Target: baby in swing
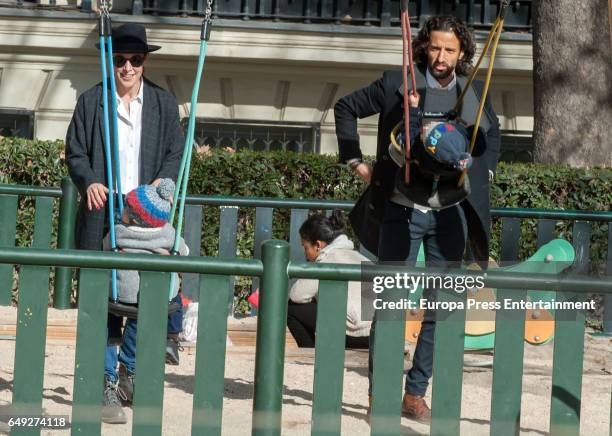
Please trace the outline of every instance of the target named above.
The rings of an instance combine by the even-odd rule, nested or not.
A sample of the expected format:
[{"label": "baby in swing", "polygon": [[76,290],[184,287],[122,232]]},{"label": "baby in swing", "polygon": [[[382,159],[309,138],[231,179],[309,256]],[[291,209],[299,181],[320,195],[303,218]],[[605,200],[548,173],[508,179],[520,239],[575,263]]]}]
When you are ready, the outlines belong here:
[{"label": "baby in swing", "polygon": [[[171,179],[162,179],[158,186],[150,185],[141,185],[127,194],[121,222],[115,226],[116,247],[122,252],[171,255],[175,238],[175,228],[168,222],[170,214],[175,185]],[[105,380],[103,418],[108,417],[104,422],[110,422],[109,418],[117,416],[118,422],[125,422],[121,417],[121,399],[128,403],[132,402],[134,385],[137,320],[128,318],[125,324],[119,354],[116,345],[108,343],[105,358]],[[117,294],[119,302],[132,305],[137,305],[140,280],[139,272],[131,270],[117,270]],[[121,318],[109,313],[109,337],[120,336]],[[181,237],[177,254],[184,256],[189,255],[189,249]],[[180,301],[178,280],[176,280],[171,296],[174,301]],[[102,243],[105,250],[111,250],[110,235],[107,235]],[[120,368],[117,373],[117,362]]]},{"label": "baby in swing", "polygon": [[[474,126],[465,127],[463,122],[440,119],[432,120],[424,119],[418,107],[420,98],[418,94],[411,93],[409,97],[410,113],[410,175],[409,183],[405,183],[404,170],[397,173],[394,198],[401,194],[418,209],[439,210],[453,206],[464,200],[470,193],[469,178],[461,175],[471,167],[473,159],[469,150],[470,139],[473,133]],[[393,161],[401,168],[406,165],[405,151],[404,126],[402,121],[394,130],[395,143],[400,145],[401,150],[392,143],[389,147],[389,154]],[[485,139],[480,129],[476,134],[475,151],[480,153]]]}]

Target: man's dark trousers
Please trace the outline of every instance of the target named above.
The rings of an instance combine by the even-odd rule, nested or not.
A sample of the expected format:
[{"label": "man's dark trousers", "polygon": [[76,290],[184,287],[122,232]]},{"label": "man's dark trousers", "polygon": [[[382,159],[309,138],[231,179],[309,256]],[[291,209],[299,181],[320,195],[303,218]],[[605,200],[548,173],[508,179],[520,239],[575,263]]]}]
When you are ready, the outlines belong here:
[{"label": "man's dark trousers", "polygon": [[[467,235],[467,226],[462,207],[458,205],[438,211],[423,212],[417,209],[405,207],[389,201],[386,205],[384,218],[380,229],[379,252],[379,262],[402,262],[409,266],[415,266],[420,243],[424,244],[426,264],[433,267],[459,266],[464,252]],[[424,396],[432,374],[435,324],[435,312],[428,310],[425,314],[415,352],[412,367],[407,373],[405,391],[411,395]],[[369,380],[369,396],[372,392],[373,356],[375,345],[375,328],[377,315],[375,314],[371,329],[368,376]],[[422,297],[435,301],[435,290],[425,289]]]}]

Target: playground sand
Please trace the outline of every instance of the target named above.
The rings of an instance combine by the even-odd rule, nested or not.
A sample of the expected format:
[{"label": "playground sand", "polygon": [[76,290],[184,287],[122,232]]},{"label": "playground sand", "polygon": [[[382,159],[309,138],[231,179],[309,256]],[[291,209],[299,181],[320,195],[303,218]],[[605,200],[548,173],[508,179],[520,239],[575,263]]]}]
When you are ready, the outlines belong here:
[{"label": "playground sand", "polygon": [[[586,334],[582,397],[581,434],[592,436],[607,435],[610,427],[610,393],[612,382],[612,339],[596,337]],[[224,435],[250,435],[251,426],[255,348],[251,346],[229,346],[227,351],[223,419]],[[525,350],[521,423],[521,435],[548,435],[551,385],[553,343],[538,347],[526,346]],[[314,351],[288,347],[286,355],[282,422],[284,435],[310,435],[310,423],[314,361]],[[466,354],[464,371],[461,433],[465,435],[489,435],[490,394],[492,377],[490,354]],[[165,381],[163,435],[182,435],[190,433],[195,361],[195,348],[187,347],[181,355],[181,366],[168,366]],[[74,342],[66,339],[49,339],[47,343],[43,403],[47,415],[69,415],[73,390]],[[367,352],[350,350],[346,355],[343,404],[342,433],[348,435],[370,434],[366,419],[367,401]],[[11,401],[15,341],[8,338],[0,340],[0,411]],[[102,435],[130,435],[132,410],[126,407],[130,423],[123,425],[102,425]],[[402,418],[402,434],[410,435],[428,434],[428,426]],[[68,431],[42,430],[43,435],[68,435]],[[430,402],[431,389],[426,398]]]}]

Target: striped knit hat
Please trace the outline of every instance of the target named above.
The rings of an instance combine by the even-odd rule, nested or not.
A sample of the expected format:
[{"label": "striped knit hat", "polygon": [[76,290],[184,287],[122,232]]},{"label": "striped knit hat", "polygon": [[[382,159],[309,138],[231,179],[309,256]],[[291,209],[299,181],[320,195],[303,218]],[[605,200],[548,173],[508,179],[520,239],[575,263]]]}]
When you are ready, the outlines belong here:
[{"label": "striped knit hat", "polygon": [[168,222],[171,209],[171,200],[173,196],[175,188],[174,182],[170,179],[166,178],[161,180],[158,186],[148,185],[142,185],[129,192],[126,197],[126,208],[130,220],[143,227],[149,227],[154,228],[163,226]]}]

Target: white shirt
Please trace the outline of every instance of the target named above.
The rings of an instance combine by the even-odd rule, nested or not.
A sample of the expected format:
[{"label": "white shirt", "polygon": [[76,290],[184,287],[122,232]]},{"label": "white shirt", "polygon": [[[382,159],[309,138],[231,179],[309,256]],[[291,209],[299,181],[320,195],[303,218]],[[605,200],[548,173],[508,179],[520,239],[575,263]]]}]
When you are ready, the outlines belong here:
[{"label": "white shirt", "polygon": [[129,102],[129,113],[125,104],[116,93],[117,104],[118,132],[120,167],[120,177],[122,194],[126,194],[137,187],[139,185],[140,163],[140,154],[142,119],[143,95],[143,80],[141,79],[138,95]]}]

